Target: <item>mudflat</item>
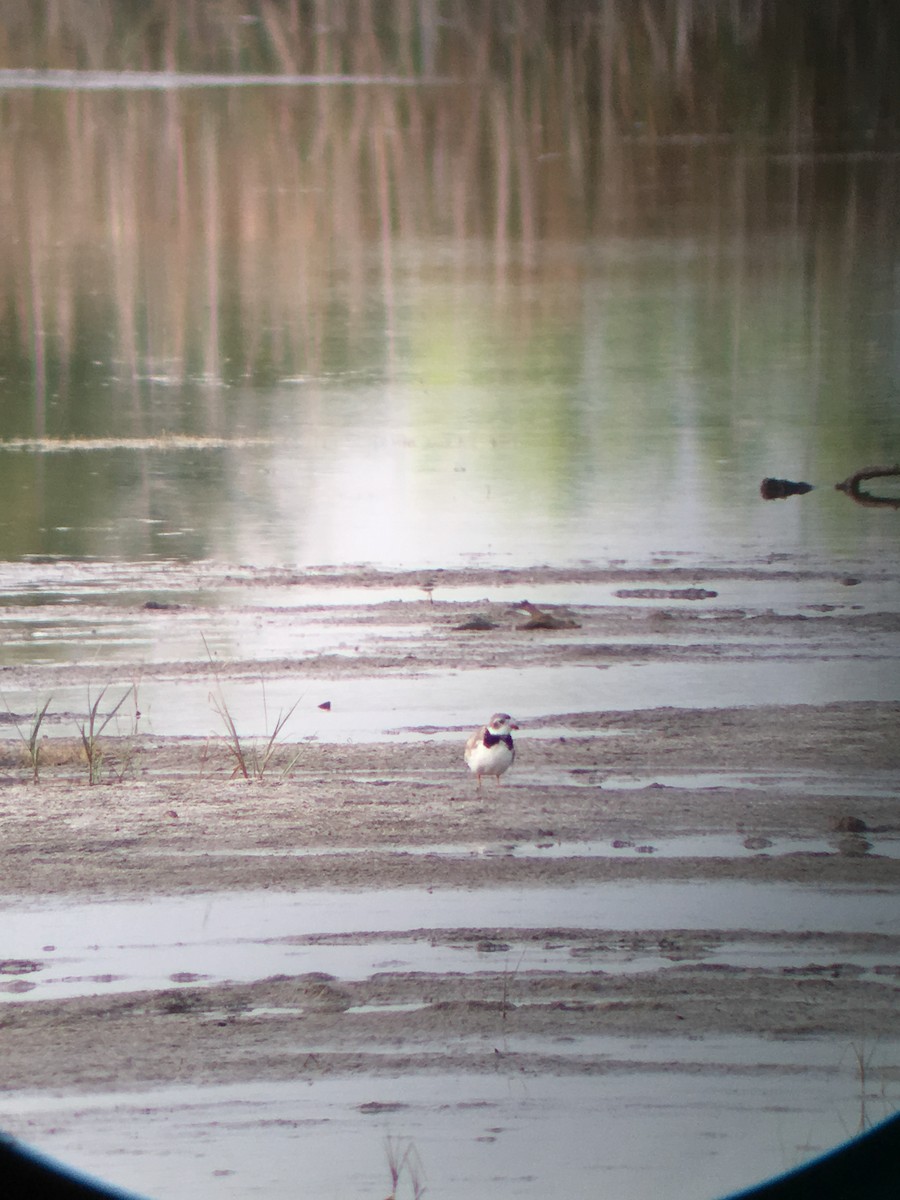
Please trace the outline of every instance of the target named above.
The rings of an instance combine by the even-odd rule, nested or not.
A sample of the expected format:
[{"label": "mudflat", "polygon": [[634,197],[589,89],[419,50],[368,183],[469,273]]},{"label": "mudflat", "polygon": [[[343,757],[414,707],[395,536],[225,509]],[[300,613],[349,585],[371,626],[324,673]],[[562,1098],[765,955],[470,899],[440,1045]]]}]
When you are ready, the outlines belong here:
[{"label": "mudflat", "polygon": [[[406,1132],[396,1101],[379,1099],[379,1081],[456,1077],[596,1080],[598,1098],[615,1078],[658,1073],[728,1078],[735,1095],[763,1069],[759,1061],[696,1054],[705,1040],[757,1039],[771,1075],[800,1071],[796,1045],[894,1046],[900,1038],[900,705],[889,681],[899,653],[895,581],[762,566],[751,568],[491,572],[384,575],[362,570],[329,573],[172,571],[134,579],[127,603],[110,587],[82,602],[81,615],[97,632],[81,654],[29,655],[21,623],[10,629],[2,684],[7,706],[0,801],[2,885],[10,940],[0,946],[0,1050],[5,1128],[54,1150],[53,1116],[14,1116],[16,1094],[95,1097],[165,1088],[345,1080],[349,1092],[367,1080],[373,1099],[351,1105],[361,1126],[380,1113]],[[514,769],[479,790],[461,760],[465,737],[498,706],[520,722]],[[900,1064],[891,1054],[878,1066],[878,1113],[893,1111],[900,1096]],[[209,698],[206,734],[180,719],[177,697],[191,688]],[[282,727],[272,706],[252,714],[247,706],[290,685],[299,697]],[[44,698],[63,695],[45,714],[36,769],[25,742]],[[354,711],[355,695],[384,696],[384,712]],[[242,1195],[240,1168],[209,1195]],[[421,1127],[416,1143],[426,1168],[435,1121]],[[606,704],[607,694],[641,697],[635,706]],[[102,714],[127,695],[114,720],[99,732]],[[593,1172],[568,1181],[585,1195]],[[105,687],[92,730],[89,706]],[[66,914],[85,922],[80,940]],[[429,1173],[433,1194],[451,1194]]]}]

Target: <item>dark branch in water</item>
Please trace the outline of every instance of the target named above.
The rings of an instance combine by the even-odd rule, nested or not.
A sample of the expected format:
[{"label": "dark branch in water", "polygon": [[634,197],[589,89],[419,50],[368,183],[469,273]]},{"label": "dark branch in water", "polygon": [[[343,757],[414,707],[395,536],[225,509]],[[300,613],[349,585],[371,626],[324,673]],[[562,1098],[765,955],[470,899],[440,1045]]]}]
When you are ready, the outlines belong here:
[{"label": "dark branch in water", "polygon": [[[900,509],[900,498],[896,497],[874,495],[861,489],[861,482],[873,479],[900,476],[900,463],[889,466],[876,466],[864,468],[856,472],[840,483],[835,484],[835,489],[844,492],[856,502],[864,506]],[[783,499],[793,495],[803,495],[814,489],[812,484],[768,477],[761,480],[760,493],[764,500]]]},{"label": "dark branch in water", "polygon": [[891,466],[879,466],[863,468],[835,486],[836,490],[842,491],[857,502],[866,506],[900,508],[900,498],[877,496],[861,490],[860,485],[863,481],[879,478],[900,476],[900,465],[895,464]]}]

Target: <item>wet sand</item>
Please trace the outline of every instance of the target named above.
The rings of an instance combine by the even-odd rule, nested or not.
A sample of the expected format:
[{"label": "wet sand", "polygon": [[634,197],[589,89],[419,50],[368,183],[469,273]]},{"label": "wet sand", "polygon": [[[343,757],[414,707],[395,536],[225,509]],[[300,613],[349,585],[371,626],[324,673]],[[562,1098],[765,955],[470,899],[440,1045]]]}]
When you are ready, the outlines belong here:
[{"label": "wet sand", "polygon": [[[635,1198],[686,1171],[684,1195],[713,1196],[795,1163],[868,1122],[900,1103],[900,739],[898,733],[896,580],[762,566],[698,574],[667,565],[643,572],[552,571],[376,576],[369,572],[205,574],[185,568],[93,583],[59,577],[59,605],[32,614],[56,650],[42,658],[21,618],[8,627],[3,693],[26,730],[30,711],[53,695],[37,786],[12,726],[2,749],[2,879],[8,914],[0,987],[3,1127],[128,1186],[168,1196],[247,1196],[260,1150],[234,1159],[216,1089],[228,1087],[228,1112],[266,1148],[278,1127],[302,1158],[309,1115],[293,1092],[274,1114],[277,1087],[322,1088],[335,1147],[321,1185],[343,1196],[386,1192],[385,1138],[413,1138],[430,1196],[457,1195],[473,1181],[439,1147],[453,1131],[476,1150],[483,1196],[544,1195],[564,1176],[568,1195],[595,1195],[598,1179]],[[532,1098],[542,1097],[547,1122],[567,1120],[566,1080],[588,1088],[580,1106],[602,1127],[634,1085],[652,1079],[661,1102],[636,1101],[631,1158],[550,1151],[519,1169]],[[520,719],[517,762],[502,784],[477,791],[460,758],[469,727],[501,705]],[[100,739],[94,787],[79,737],[88,686],[117,699],[138,679],[139,718],[130,698]],[[705,670],[710,680],[755,679],[752,703],[722,705],[697,685]],[[108,1096],[153,1110],[143,1140],[99,1104]],[[496,1131],[453,1124],[476,1105],[495,1106],[498,1077],[507,1083]],[[250,757],[262,753],[289,686],[298,705],[261,773]],[[186,1102],[198,1106],[206,1157],[172,1133]],[[177,704],[187,695],[206,699],[205,736]],[[243,779],[221,708],[233,717],[251,780]],[[641,703],[605,708],[606,680]],[[678,703],[655,706],[647,677],[678,695]],[[274,1167],[265,1194],[295,1194]],[[557,679],[584,705],[560,707]],[[468,1088],[441,1107],[448,1078]],[[772,1112],[796,1112],[778,1139]],[[861,1082],[858,1054],[880,1049]],[[786,1094],[802,1079],[819,1101]],[[64,601],[79,592],[78,631]],[[384,695],[383,711],[353,698]],[[509,592],[540,607],[522,610]]]}]

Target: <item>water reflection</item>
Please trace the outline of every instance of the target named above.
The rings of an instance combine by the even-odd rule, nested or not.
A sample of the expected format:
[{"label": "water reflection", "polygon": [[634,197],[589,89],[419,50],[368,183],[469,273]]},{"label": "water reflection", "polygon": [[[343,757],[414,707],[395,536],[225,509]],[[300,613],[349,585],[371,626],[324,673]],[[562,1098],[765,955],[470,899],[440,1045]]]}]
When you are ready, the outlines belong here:
[{"label": "water reflection", "polygon": [[[723,105],[742,68],[724,58],[700,74],[706,26],[694,6],[671,3],[649,9],[608,2],[599,25],[594,7],[574,5],[561,23],[541,3],[520,8],[506,25],[476,5],[445,22],[429,4],[391,41],[364,4],[364,35],[333,5],[305,40],[275,5],[240,20],[193,5],[160,16],[160,36],[135,63],[109,49],[108,66],[154,68],[153,87],[95,87],[97,76],[0,78],[2,232],[0,367],[6,385],[0,423],[0,556],[227,558],[253,562],[371,561],[395,566],[467,559],[554,561],[679,550],[730,555],[740,548],[877,551],[895,531],[816,492],[802,514],[760,513],[751,498],[763,472],[800,470],[812,480],[842,478],[855,462],[877,461],[900,432],[893,378],[898,157],[882,148],[881,99],[871,95],[863,125],[842,125],[810,82],[771,63],[767,110],[701,107],[699,82]],[[760,57],[778,29],[750,17],[736,8],[719,31]],[[824,72],[832,34],[860,38],[837,5],[816,29]],[[25,24],[5,63],[12,68],[43,62]],[[243,87],[203,86],[195,71],[232,70],[240,62]],[[67,68],[98,60],[73,26]],[[651,83],[625,66],[636,53],[655,63]],[[279,87],[261,87],[258,73],[277,69]],[[171,49],[189,36],[190,64]],[[297,73],[330,80],[297,84]]]}]

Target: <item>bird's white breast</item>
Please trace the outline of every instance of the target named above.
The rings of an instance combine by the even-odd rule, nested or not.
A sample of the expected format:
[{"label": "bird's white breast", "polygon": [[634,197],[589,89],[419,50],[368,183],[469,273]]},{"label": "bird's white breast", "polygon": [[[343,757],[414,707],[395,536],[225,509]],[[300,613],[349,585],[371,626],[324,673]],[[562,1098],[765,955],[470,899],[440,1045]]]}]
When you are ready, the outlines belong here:
[{"label": "bird's white breast", "polygon": [[514,750],[510,748],[505,740],[500,740],[490,747],[486,747],[482,738],[473,744],[467,747],[465,758],[471,770],[476,774],[499,775],[505,772],[512,764],[514,757]]}]

